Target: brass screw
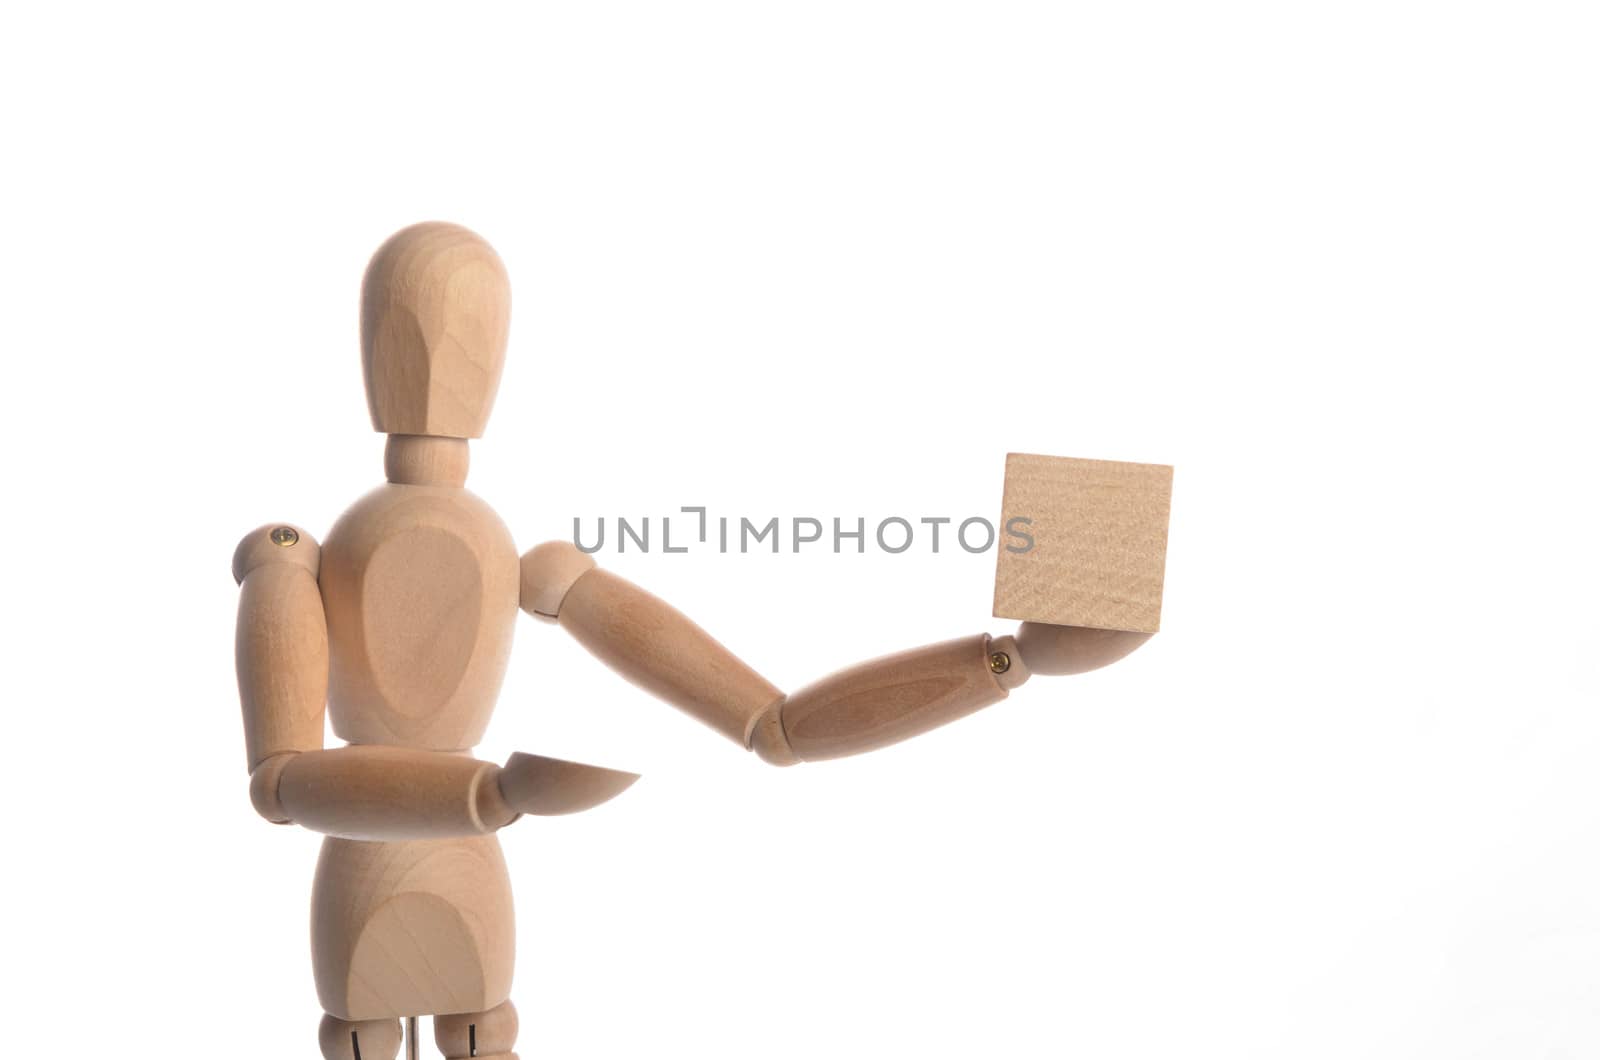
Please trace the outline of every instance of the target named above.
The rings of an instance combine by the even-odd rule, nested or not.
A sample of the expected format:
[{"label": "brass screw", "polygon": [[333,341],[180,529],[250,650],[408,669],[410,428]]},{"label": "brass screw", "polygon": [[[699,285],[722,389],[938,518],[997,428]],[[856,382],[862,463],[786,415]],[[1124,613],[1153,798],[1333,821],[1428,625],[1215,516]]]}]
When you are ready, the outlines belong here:
[{"label": "brass screw", "polygon": [[1011,666],[1011,660],[1009,655],[1004,652],[994,652],[989,657],[989,665],[992,672],[996,674],[1002,674],[1008,671]]},{"label": "brass screw", "polygon": [[275,544],[281,547],[290,547],[298,542],[299,536],[296,530],[287,526],[281,526],[273,529],[269,535],[270,540]]}]

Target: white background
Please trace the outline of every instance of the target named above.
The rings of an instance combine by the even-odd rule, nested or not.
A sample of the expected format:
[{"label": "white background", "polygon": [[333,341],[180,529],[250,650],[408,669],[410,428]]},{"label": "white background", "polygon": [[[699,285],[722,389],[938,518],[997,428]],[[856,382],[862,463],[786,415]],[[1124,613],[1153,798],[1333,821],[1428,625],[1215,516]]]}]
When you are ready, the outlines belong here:
[{"label": "white background", "polygon": [[[504,836],[517,886],[523,1057],[1588,1057],[1600,1054],[1600,800],[1594,480],[1600,162],[1595,13],[1585,4],[572,4],[460,9],[49,7],[0,23],[7,550],[4,644],[7,1042],[15,1055],[316,1056],[305,908],[317,837],[251,815],[232,672],[232,547],[252,526],[289,519],[320,533],[381,474],[381,439],[368,429],[356,348],[356,291],[367,256],[396,227],[428,217],[465,222],[498,246],[516,290],[511,357],[469,484],[502,512],[522,547],[570,534],[573,515],[662,515],[688,503],[748,516],[995,515],[1007,450],[1176,464],[1164,632],[1125,663],[1085,678],[1036,679],[1003,705],[908,745],[842,762],[775,771],[611,676],[554,628],[525,622],[485,758],[523,749],[640,770],[646,778],[618,802],[579,818],[522,821]],[[784,688],[888,650],[1010,624],[989,618],[993,555],[605,555],[607,565],[674,601]]]}]

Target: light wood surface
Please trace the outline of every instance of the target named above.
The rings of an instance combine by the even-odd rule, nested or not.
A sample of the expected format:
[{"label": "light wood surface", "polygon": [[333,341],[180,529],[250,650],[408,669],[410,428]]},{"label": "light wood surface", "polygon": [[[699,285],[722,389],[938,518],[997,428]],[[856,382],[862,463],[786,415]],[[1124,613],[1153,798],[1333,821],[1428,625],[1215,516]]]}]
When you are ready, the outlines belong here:
[{"label": "light wood surface", "polygon": [[320,581],[332,650],[328,707],[334,731],[350,743],[398,745],[438,750],[467,749],[479,742],[491,716],[509,658],[520,592],[518,556],[508,530],[488,505],[464,489],[388,484],[371,491],[338,519],[323,546]]},{"label": "light wood surface", "polygon": [[319,1043],[324,1060],[393,1060],[398,1055],[402,1042],[401,1020],[397,1019],[354,1021],[342,1020],[330,1015],[324,1015],[319,1030]]},{"label": "light wood surface", "polygon": [[498,788],[499,766],[462,755],[398,747],[356,746],[297,754],[282,768],[276,800],[289,820],[322,834],[358,840],[410,840],[487,834],[509,823],[516,815]]},{"label": "light wood surface", "polygon": [[313,969],[319,999],[326,1013],[349,1020],[489,1011],[508,999],[513,971],[515,930],[509,879],[499,845],[494,836],[381,843],[325,838],[312,890]]},{"label": "light wood surface", "polygon": [[384,457],[385,475],[390,483],[428,486],[459,487],[465,484],[470,464],[469,444],[465,439],[416,435],[397,435],[387,437]]},{"label": "light wood surface", "polygon": [[279,795],[282,773],[300,752],[292,751],[269,756],[252,769],[249,792],[252,805],[258,814],[273,824],[292,824],[292,820],[282,804]]},{"label": "light wood surface", "polygon": [[938,727],[1006,698],[1007,692],[991,669],[988,635],[977,635],[914,649],[854,666],[825,678],[792,694],[782,708],[782,724],[790,748],[804,762],[834,758],[881,748]]},{"label": "light wood surface", "polygon": [[245,734],[247,768],[253,772],[262,761],[287,751],[311,750],[322,747],[329,668],[329,645],[322,601],[316,579],[319,550],[316,541],[303,531],[285,524],[270,524],[248,534],[235,552],[235,575],[242,582],[236,628],[235,661]]},{"label": "light wood surface", "polygon": [[639,779],[637,774],[519,752],[502,767],[457,753],[384,746],[352,746],[338,749],[274,756],[259,767],[251,794],[263,816],[341,838],[382,841],[485,835],[512,822],[518,815],[557,816],[588,810],[619,795]]},{"label": "light wood surface", "polygon": [[1031,672],[1047,675],[1064,675],[1082,673],[1103,667],[1124,657],[1150,639],[1151,633],[1049,625],[1043,623],[1023,622],[1014,640],[1020,657]]},{"label": "light wood surface", "polygon": [[315,538],[297,525],[286,523],[268,523],[246,534],[235,549],[231,567],[236,584],[242,584],[249,572],[266,563],[298,565],[315,577],[319,575],[321,550]]},{"label": "light wood surface", "polygon": [[561,816],[589,809],[615,798],[639,779],[637,774],[518,752],[512,754],[498,778],[499,788],[507,804],[519,812],[542,816]]},{"label": "light wood surface", "polygon": [[509,1001],[487,1012],[454,1014],[436,1017],[434,1021],[434,1038],[440,1053],[450,1060],[473,1057],[482,1060],[514,1060],[513,1048],[518,1034],[519,1022],[515,1006]]},{"label": "light wood surface", "polygon": [[[596,567],[580,574],[558,603],[558,622],[605,663],[645,690],[678,707],[777,766],[871,751],[925,732],[1005,698],[1007,691],[1025,681],[1030,671],[1010,637],[996,659],[986,634],[930,646],[866,662],[831,676],[787,697],[676,609],[611,572]],[[524,561],[524,588],[527,597],[528,563]]]},{"label": "light wood surface", "polygon": [[570,541],[557,540],[543,543],[526,552],[521,558],[521,608],[539,618],[553,619],[558,617],[561,606],[572,586],[581,577],[596,566],[594,559],[580,550]]},{"label": "light wood surface", "polygon": [[[1167,466],[1020,454],[1008,454],[995,584],[994,616],[1054,624],[1152,633],[1159,630],[1173,468]],[[1024,552],[1022,540],[1005,532],[1012,525],[1033,538],[1033,546]]]},{"label": "light wood surface", "polygon": [[777,701],[747,722],[745,744],[768,764],[783,767],[799,764],[801,760],[790,745],[783,727],[783,709],[787,699]]},{"label": "light wood surface", "polygon": [[745,747],[747,722],[782,697],[782,693],[680,612],[651,594],[608,571],[596,568],[576,579],[561,604],[558,623],[604,663],[635,684],[688,713]]},{"label": "light wood surface", "polygon": [[1000,686],[1009,692],[1027,681],[1032,673],[1014,637],[1010,635],[991,639],[988,650],[990,655],[990,668]]},{"label": "light wood surface", "polygon": [[369,406],[374,427],[384,433],[477,438],[483,433],[499,384],[509,332],[510,290],[503,264],[488,243],[461,226],[432,222],[406,228],[389,239],[371,259],[362,287],[361,342]]}]

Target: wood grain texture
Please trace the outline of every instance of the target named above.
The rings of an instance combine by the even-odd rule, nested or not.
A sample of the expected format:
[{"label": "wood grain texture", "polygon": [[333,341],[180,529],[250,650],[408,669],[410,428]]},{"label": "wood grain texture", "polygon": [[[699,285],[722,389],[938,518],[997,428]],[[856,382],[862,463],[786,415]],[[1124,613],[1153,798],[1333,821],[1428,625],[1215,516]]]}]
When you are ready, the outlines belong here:
[{"label": "wood grain texture", "polygon": [[482,436],[499,384],[509,331],[510,289],[504,266],[487,242],[461,226],[432,222],[409,227],[393,235],[373,256],[362,286],[361,346],[369,407],[375,429],[386,433],[474,438]]},{"label": "wood grain texture", "polygon": [[497,786],[501,767],[462,755],[400,747],[354,746],[298,754],[284,765],[278,783],[277,802],[288,819],[314,831],[343,838],[366,840],[410,840],[487,834],[511,822],[516,815]]},{"label": "wood grain texture", "polygon": [[1046,675],[1064,675],[1088,672],[1118,661],[1150,639],[1151,633],[1053,625],[1023,621],[1015,638],[1016,652],[1030,671]]},{"label": "wood grain texture", "polygon": [[453,1014],[437,1017],[434,1021],[434,1038],[440,1053],[449,1060],[512,1058],[519,1027],[518,1015],[514,1005],[508,1001],[488,1012]]},{"label": "wood grain texture", "polygon": [[328,707],[335,733],[351,743],[398,745],[439,750],[464,749],[479,743],[492,713],[509,658],[519,599],[519,561],[510,533],[489,506],[464,489],[388,484],[371,491],[339,518],[323,546],[320,581],[332,651]]},{"label": "wood grain texture", "polygon": [[388,482],[402,484],[453,487],[465,485],[470,463],[469,443],[464,439],[418,435],[394,434],[387,438],[384,457],[385,473]]},{"label": "wood grain texture", "polygon": [[569,541],[558,540],[541,543],[521,556],[521,608],[540,618],[556,618],[568,592],[578,579],[596,566],[594,559]]},{"label": "wood grain texture", "polygon": [[[329,680],[329,643],[322,599],[316,579],[319,546],[308,534],[283,524],[271,524],[249,534],[236,550],[234,570],[241,583],[235,642],[236,671],[245,733],[247,768],[253,772],[261,762],[282,752],[318,749],[323,743],[326,694]],[[293,540],[281,545],[271,540],[276,530],[279,540],[289,540],[284,530],[292,531]]]},{"label": "wood grain texture", "polygon": [[1014,637],[1006,636],[992,639],[988,648],[992,661],[997,653],[1004,662],[1004,670],[997,670],[991,664],[991,671],[995,673],[996,681],[1009,692],[1027,681],[1032,673]]},{"label": "wood grain texture", "polygon": [[249,791],[252,805],[258,814],[271,823],[278,824],[291,824],[292,820],[279,799],[279,790],[282,774],[288,764],[301,752],[291,751],[270,756],[259,763],[251,770]]},{"label": "wood grain texture", "polygon": [[998,552],[994,604],[995,616],[1061,625],[1146,632],[1159,630],[1163,588],[1172,473],[1168,466],[1031,455],[1012,453],[1007,458],[1001,528],[1017,525],[1034,539],[1031,550],[1013,552],[1018,540],[1002,532]]},{"label": "wood grain texture", "polygon": [[748,747],[768,764],[783,767],[799,764],[801,760],[790,745],[783,729],[782,711],[786,701],[780,701],[773,704],[747,724],[745,741]]},{"label": "wood grain texture", "polygon": [[508,1000],[513,972],[515,931],[509,877],[495,836],[388,843],[329,838],[324,841],[313,887],[312,908],[313,967],[319,1000],[326,1012],[341,1019],[356,1020],[488,1011]]},{"label": "wood grain texture", "polygon": [[267,523],[244,536],[236,548],[232,560],[231,568],[236,584],[242,584],[249,572],[266,563],[285,563],[302,567],[315,578],[319,575],[321,549],[314,537],[297,525],[286,523]]},{"label": "wood grain texture", "polygon": [[616,797],[639,779],[637,774],[519,752],[511,755],[498,777],[499,789],[507,805],[519,812],[542,816],[561,816],[593,808]]},{"label": "wood grain texture", "polygon": [[560,606],[559,623],[601,661],[643,689],[676,706],[745,747],[747,725],[766,708],[783,697],[781,691],[749,667],[698,626],[665,602],[610,572],[596,568],[577,578]]},{"label": "wood grain texture", "polygon": [[781,709],[783,730],[793,753],[806,762],[841,757],[885,747],[945,724],[1005,698],[1007,693],[990,669],[989,636],[977,635],[914,649],[853,666],[807,686],[789,697]]},{"label": "wood grain texture", "polygon": [[319,1028],[319,1044],[324,1060],[395,1060],[402,1045],[403,1036],[400,1019],[349,1021],[325,1014]]}]

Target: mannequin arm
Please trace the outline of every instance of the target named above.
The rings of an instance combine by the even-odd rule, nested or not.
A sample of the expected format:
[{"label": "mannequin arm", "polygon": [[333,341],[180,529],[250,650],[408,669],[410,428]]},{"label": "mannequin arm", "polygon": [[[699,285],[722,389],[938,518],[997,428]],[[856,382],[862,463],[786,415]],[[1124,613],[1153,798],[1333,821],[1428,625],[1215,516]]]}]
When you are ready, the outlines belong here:
[{"label": "mannequin arm", "polygon": [[317,578],[321,550],[310,534],[285,524],[268,524],[245,536],[235,552],[232,571],[241,588],[236,631],[236,666],[253,802],[259,814],[278,824],[286,820],[275,800],[278,773],[296,753],[322,748],[329,661],[328,635]]},{"label": "mannequin arm", "polygon": [[522,609],[556,621],[597,657],[638,686],[669,702],[775,764],[785,765],[863,753],[913,737],[1001,700],[1029,677],[1033,654],[1040,656],[1040,673],[1082,672],[1124,656],[1147,636],[1025,623],[1018,636],[991,639],[987,633],[910,650],[845,669],[787,696],[674,608],[614,574],[596,568],[592,559],[567,542],[550,542],[527,552],[522,561]]},{"label": "mannequin arm", "polygon": [[349,839],[404,840],[488,834],[518,817],[499,790],[500,767],[460,754],[401,747],[358,745],[334,749],[310,751],[290,756],[279,772],[274,797],[285,819],[314,831]]},{"label": "mannequin arm", "polygon": [[637,779],[637,775],[527,754],[514,754],[503,767],[451,752],[387,746],[355,746],[322,750],[329,661],[327,625],[318,584],[320,549],[306,532],[283,524],[270,524],[246,536],[235,553],[233,568],[241,593],[236,639],[236,659],[253,803],[258,813],[273,823],[295,823],[329,835],[366,840],[402,840],[485,834],[512,822],[522,813],[551,816],[584,810],[614,797]]},{"label": "mannequin arm", "polygon": [[393,746],[355,745],[289,754],[275,758],[269,795],[282,820],[340,838],[385,841],[486,835],[513,822],[523,813],[552,817],[587,809],[611,799],[638,779],[634,774],[522,753],[513,754],[503,767],[459,753]]}]

